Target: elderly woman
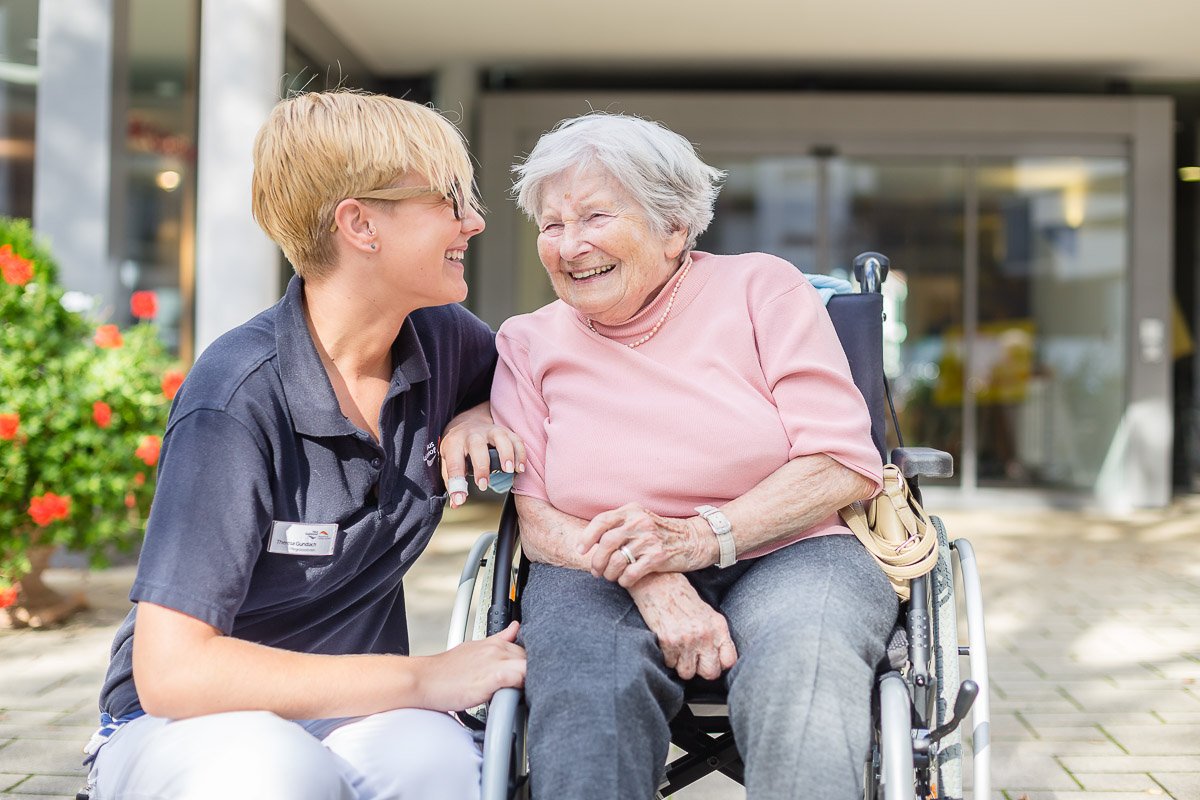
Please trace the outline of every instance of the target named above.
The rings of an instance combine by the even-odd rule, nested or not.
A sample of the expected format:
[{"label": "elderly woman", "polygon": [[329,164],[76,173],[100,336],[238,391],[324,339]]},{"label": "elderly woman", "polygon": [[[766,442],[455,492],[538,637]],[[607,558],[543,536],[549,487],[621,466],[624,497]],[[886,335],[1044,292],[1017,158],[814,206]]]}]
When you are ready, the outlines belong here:
[{"label": "elderly woman", "polygon": [[687,140],[655,123],[620,115],[590,115],[559,123],[515,170],[518,203],[539,225],[538,251],[559,299],[539,311],[508,320],[497,335],[501,358],[491,396],[496,420],[524,438],[530,468],[515,481],[524,550],[533,562],[522,603],[522,638],[528,657],[529,748],[534,797],[652,798],[668,751],[668,722],[682,706],[684,679],[728,675],[730,717],[745,763],[749,798],[859,798],[869,735],[872,678],[897,612],[897,599],[884,573],[837,518],[837,509],[879,490],[882,466],[869,434],[869,415],[817,292],[792,265],[766,254],[716,256],[691,249],[709,223],[721,173],[703,163]]},{"label": "elderly woman", "polygon": [[522,685],[525,660],[514,629],[433,657],[409,657],[402,579],[429,541],[445,504],[465,498],[465,456],[472,454],[478,480],[486,479],[488,443],[496,447],[510,472],[524,461],[519,441],[492,422],[487,401],[496,355],[492,331],[457,304],[467,296],[461,261],[471,239],[485,228],[472,193],[471,163],[458,129],[431,109],[395,98],[341,92],[300,95],[277,104],[254,146],[253,215],[279,245],[297,272],[278,304],[217,340],[198,359],[174,402],[163,443],[156,494],[131,596],[136,605],[117,635],[100,701],[103,726],[89,745],[92,798],[297,798],[323,800],[414,797],[456,800],[478,796],[480,757],[469,733],[444,712],[476,705],[501,687]]}]

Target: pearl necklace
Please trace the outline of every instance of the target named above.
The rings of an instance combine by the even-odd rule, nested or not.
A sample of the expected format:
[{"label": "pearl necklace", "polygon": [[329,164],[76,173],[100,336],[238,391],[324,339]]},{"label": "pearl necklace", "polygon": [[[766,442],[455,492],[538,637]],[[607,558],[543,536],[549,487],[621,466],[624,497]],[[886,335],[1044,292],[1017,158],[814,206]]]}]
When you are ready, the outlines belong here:
[{"label": "pearl necklace", "polygon": [[[692,262],[689,258],[673,288],[664,311],[649,332],[637,341],[626,344],[631,349],[638,347],[650,340],[658,331],[668,317],[680,286],[688,274]],[[586,317],[589,329],[598,336],[602,336],[595,328],[591,319]]]}]

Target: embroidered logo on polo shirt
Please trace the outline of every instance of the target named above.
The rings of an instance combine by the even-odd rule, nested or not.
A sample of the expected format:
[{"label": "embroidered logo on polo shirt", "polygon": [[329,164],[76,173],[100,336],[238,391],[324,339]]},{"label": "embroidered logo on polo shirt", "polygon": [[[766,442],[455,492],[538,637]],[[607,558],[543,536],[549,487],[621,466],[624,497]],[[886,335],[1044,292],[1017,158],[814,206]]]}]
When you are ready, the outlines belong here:
[{"label": "embroidered logo on polo shirt", "polygon": [[337,523],[319,524],[308,524],[284,521],[274,521],[273,528],[268,548],[269,552],[292,555],[329,556],[333,555],[338,527]]},{"label": "embroidered logo on polo shirt", "polygon": [[427,466],[432,466],[436,459],[438,454],[437,449],[437,444],[433,442],[428,442],[425,453],[424,460]]}]

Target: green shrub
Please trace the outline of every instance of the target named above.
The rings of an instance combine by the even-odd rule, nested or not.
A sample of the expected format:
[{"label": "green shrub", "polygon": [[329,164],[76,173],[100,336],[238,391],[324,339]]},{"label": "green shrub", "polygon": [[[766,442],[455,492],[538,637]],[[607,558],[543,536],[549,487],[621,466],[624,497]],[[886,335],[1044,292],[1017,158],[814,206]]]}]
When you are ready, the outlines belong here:
[{"label": "green shrub", "polygon": [[104,564],[113,549],[128,550],[140,539],[153,493],[158,447],[170,404],[183,374],[174,368],[151,320],[158,305],[152,292],[135,292],[132,307],[141,321],[121,332],[116,325],[100,325],[63,306],[64,289],[57,284],[57,267],[49,252],[36,241],[27,221],[0,218],[0,433],[0,608],[16,599],[11,587],[29,570],[28,549],[33,545],[60,545],[89,554],[94,567]]}]

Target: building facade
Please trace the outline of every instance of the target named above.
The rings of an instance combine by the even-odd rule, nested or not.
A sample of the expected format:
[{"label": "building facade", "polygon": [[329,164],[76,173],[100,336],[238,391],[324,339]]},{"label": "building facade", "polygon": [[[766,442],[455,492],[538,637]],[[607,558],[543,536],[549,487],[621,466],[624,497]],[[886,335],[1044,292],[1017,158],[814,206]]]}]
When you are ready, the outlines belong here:
[{"label": "building facade", "polygon": [[453,112],[472,142],[489,225],[469,261],[470,307],[492,325],[554,298],[536,257],[535,231],[507,198],[510,165],[558,120],[599,108],[657,118],[694,141],[705,159],[728,172],[713,225],[698,246],[712,252],[769,251],[805,272],[846,275],[855,253],[874,249],[888,254],[886,360],[907,443],[939,446],[955,455],[956,477],[935,488],[944,502],[1056,503],[1113,509],[1164,506],[1176,490],[1194,491],[1200,472],[1194,331],[1196,317],[1196,124],[1200,79],[1153,83],[1060,73],[1035,84],[999,69],[965,79],[946,74],[822,70],[821,63],[720,72],[701,64],[668,64],[644,73],[574,69],[549,54],[537,63],[437,60],[389,70],[369,48],[348,46],[358,22],[330,18],[329,2],[292,0],[27,0],[0,4],[0,35],[7,49],[0,71],[0,197],[3,213],[28,217],[52,243],[68,286],[97,299],[95,312],[120,319],[132,290],[154,288],[162,298],[164,335],[186,362],[217,336],[277,300],[289,269],[249,215],[250,141],[273,103],[287,91],[346,86],[407,96]]}]

